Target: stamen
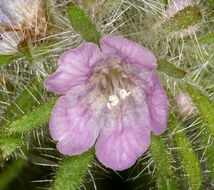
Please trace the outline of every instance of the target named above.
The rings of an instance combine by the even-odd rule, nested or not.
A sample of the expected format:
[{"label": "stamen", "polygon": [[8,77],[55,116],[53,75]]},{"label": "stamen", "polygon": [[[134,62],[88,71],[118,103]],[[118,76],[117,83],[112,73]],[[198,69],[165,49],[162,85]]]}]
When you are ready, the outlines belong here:
[{"label": "stamen", "polygon": [[116,93],[119,87],[119,83],[118,79],[115,74],[115,70],[111,70],[111,74],[110,72],[111,76],[110,74],[111,79],[111,83],[113,88],[114,93]]},{"label": "stamen", "polygon": [[112,106],[116,106],[119,102],[119,99],[117,95],[110,95],[109,98],[109,102],[110,102]]},{"label": "stamen", "polygon": [[108,69],[104,68],[103,70],[102,68],[102,73],[107,75],[108,73]]},{"label": "stamen", "polygon": [[119,99],[117,95],[110,95],[108,100],[109,102],[108,101],[107,106],[109,109],[113,109],[111,108],[115,106],[119,103]]},{"label": "stamen", "polygon": [[119,95],[121,99],[125,99],[126,97],[130,95],[130,91],[124,90],[126,89],[120,89],[119,91]]},{"label": "stamen", "polygon": [[123,68],[119,65],[113,65],[102,69],[101,71],[101,75],[100,80],[102,93],[106,93],[107,97],[107,102],[106,104],[108,109],[110,110],[117,105],[132,93],[128,90],[129,88],[128,81],[129,83],[128,76],[123,72]]},{"label": "stamen", "polygon": [[121,77],[118,78],[119,83],[121,87],[121,88],[125,89],[127,86],[128,79],[127,75],[125,75],[122,71],[120,74]]}]

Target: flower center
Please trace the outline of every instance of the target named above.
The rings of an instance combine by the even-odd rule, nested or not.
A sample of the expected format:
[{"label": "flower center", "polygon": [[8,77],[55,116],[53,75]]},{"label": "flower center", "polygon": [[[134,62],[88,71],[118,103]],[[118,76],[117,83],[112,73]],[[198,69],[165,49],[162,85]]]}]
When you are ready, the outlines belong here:
[{"label": "flower center", "polygon": [[129,89],[129,80],[122,67],[123,66],[121,66],[117,64],[101,70],[100,75],[101,79],[100,80],[100,89],[103,94],[105,94],[107,101],[106,106],[107,104],[107,108],[111,110],[114,107],[120,104],[120,102],[124,101],[131,93]]}]

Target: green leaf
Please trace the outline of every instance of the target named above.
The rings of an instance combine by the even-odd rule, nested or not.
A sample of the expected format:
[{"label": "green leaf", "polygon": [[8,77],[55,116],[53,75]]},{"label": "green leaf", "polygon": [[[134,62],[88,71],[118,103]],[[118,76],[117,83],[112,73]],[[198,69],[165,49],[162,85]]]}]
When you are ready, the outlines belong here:
[{"label": "green leaf", "polygon": [[176,67],[172,64],[170,63],[166,60],[161,60],[157,62],[158,64],[158,71],[159,69],[162,73],[163,72],[169,76],[174,77],[172,78],[177,78],[181,79],[185,77],[186,73],[187,72]]},{"label": "green leaf", "polygon": [[210,132],[213,137],[214,137],[214,102],[210,100],[208,96],[199,89],[199,88],[188,83],[185,84],[186,89],[193,101],[197,108],[202,119],[205,124],[205,126]]},{"label": "green leaf", "polygon": [[176,187],[175,182],[173,178],[172,179],[173,175],[169,159],[170,160],[165,143],[163,141],[160,136],[156,136],[153,134],[151,134],[151,143],[150,148],[154,162],[156,166],[158,174],[158,178],[157,180],[159,189],[161,190],[165,190],[169,189],[172,190],[176,189]]},{"label": "green leaf", "polygon": [[166,176],[159,174],[158,175],[157,179],[158,183],[158,189],[161,190],[177,190],[177,188],[175,184],[175,181],[170,178],[166,178]]},{"label": "green leaf", "polygon": [[20,134],[6,134],[2,133],[0,136],[0,148],[1,156],[4,160],[6,158],[14,152],[18,147],[21,144],[22,140],[22,135]]},{"label": "green leaf", "polygon": [[99,41],[101,37],[101,33],[98,31],[96,26],[91,19],[87,16],[83,10],[76,6],[76,5],[73,4],[69,6],[68,11],[68,15],[70,20],[73,27],[85,40],[89,42],[93,42],[99,45]]},{"label": "green leaf", "polygon": [[169,157],[165,143],[162,140],[159,136],[155,136],[154,134],[151,134],[151,143],[150,148],[154,162],[157,167],[158,171],[167,177],[169,178],[172,177],[172,173],[170,164],[169,159]]},{"label": "green leaf", "polygon": [[[210,177],[211,175],[213,182],[214,180],[214,149],[213,142],[207,145],[204,146],[207,146],[206,153],[206,158],[207,156],[206,162],[210,171]],[[214,140],[213,138],[212,141]]]},{"label": "green leaf", "polygon": [[6,127],[8,124],[9,123],[21,117],[26,113],[33,109],[34,106],[40,105],[40,102],[39,102],[42,98],[40,94],[41,94],[41,90],[43,89],[43,85],[42,82],[37,80],[38,79],[34,79],[29,85],[20,95],[8,109],[6,113],[4,114],[4,118],[1,123],[2,128],[3,127]]},{"label": "green leaf", "polygon": [[39,80],[35,79],[29,85],[20,95],[8,109],[6,113],[4,114],[3,119],[0,124],[0,148],[2,155],[3,159],[7,157],[14,152],[21,143],[22,139],[22,135],[20,134],[7,134],[5,133],[6,129],[7,126],[15,120],[19,119],[20,118],[26,113],[27,113],[32,110],[35,106],[39,105],[39,101],[41,100],[40,92],[43,88],[43,86]]},{"label": "green leaf", "polygon": [[65,158],[61,165],[55,180],[54,183],[53,189],[56,190],[77,190],[78,188],[81,184],[84,178],[85,174],[92,159],[94,155],[94,152],[93,148],[88,151],[80,155],[70,157],[70,156],[65,157]]},{"label": "green leaf", "polygon": [[172,135],[174,141],[178,148],[179,155],[180,155],[183,166],[187,177],[189,182],[190,187],[195,190],[200,189],[201,184],[202,180],[202,176],[199,162],[197,157],[194,152],[192,147],[185,134],[182,130],[182,127],[180,126],[178,121],[175,116],[171,113],[169,116],[168,124],[171,131],[174,133],[176,133]]},{"label": "green leaf", "polygon": [[1,66],[5,64],[7,64],[14,60],[19,58],[19,55],[17,54],[13,54],[15,55],[0,55],[0,66]]},{"label": "green leaf", "polygon": [[25,164],[25,160],[21,158],[17,158],[19,159],[12,161],[14,162],[7,167],[8,168],[2,168],[4,169],[2,173],[1,171],[0,178],[0,184],[1,190],[5,189],[10,182],[17,176],[20,171],[24,166]]},{"label": "green leaf", "polygon": [[202,135],[200,135],[201,141],[202,143],[204,148],[206,156],[206,163],[209,169],[209,173],[213,181],[214,181],[214,148],[213,144],[214,142],[214,138],[210,134],[209,130],[205,128],[202,125],[201,127],[201,123],[199,123],[195,126],[198,130],[198,133]]},{"label": "green leaf", "polygon": [[56,101],[59,98],[55,98],[51,100],[42,104],[42,105],[38,107],[31,112],[27,113],[17,120],[12,122],[7,128],[6,130],[9,132],[18,132],[16,133],[23,132],[27,132],[36,128],[49,121],[52,110],[54,105],[55,105]]}]

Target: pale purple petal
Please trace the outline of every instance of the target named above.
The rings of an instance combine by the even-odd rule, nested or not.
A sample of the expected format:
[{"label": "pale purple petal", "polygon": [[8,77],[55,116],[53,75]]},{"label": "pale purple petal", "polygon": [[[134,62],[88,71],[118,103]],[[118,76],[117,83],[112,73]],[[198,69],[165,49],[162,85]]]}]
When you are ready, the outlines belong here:
[{"label": "pale purple petal", "polygon": [[100,42],[101,47],[104,54],[111,55],[115,55],[121,57],[125,62],[136,65],[137,67],[141,67],[143,69],[152,70],[150,69],[155,69],[157,68],[156,59],[152,52],[138,44],[134,42],[124,38],[115,36],[106,36],[101,39]]},{"label": "pale purple petal", "polygon": [[151,128],[155,135],[159,135],[160,134],[165,130],[168,116],[168,103],[166,94],[162,87],[160,82],[156,74],[152,72],[147,72],[143,74],[142,73],[141,79],[144,85],[144,90],[147,96],[147,100],[146,100],[149,107],[151,120]]},{"label": "pale purple petal", "polygon": [[46,84],[47,90],[51,91],[57,94],[75,94],[79,95],[83,93],[87,90],[87,84],[88,76],[83,74],[78,76],[73,75],[70,71],[67,71],[63,69],[58,69],[57,72],[56,72],[49,77],[46,81]]},{"label": "pale purple petal", "polygon": [[87,83],[92,71],[92,67],[99,61],[101,60],[102,56],[102,55],[97,45],[96,45],[92,43],[84,43],[84,44],[77,48],[76,49],[67,51],[60,57],[59,62],[59,67],[57,71],[46,80],[46,86],[48,90],[53,92],[57,94],[79,94],[85,92],[87,89]]},{"label": "pale purple petal", "polygon": [[96,144],[96,154],[99,160],[107,167],[117,170],[123,170],[129,167],[134,164],[137,159],[145,152],[150,144],[150,127],[151,123],[149,111],[148,106],[144,100],[143,93],[136,92],[136,89],[134,89],[130,92],[134,95],[129,97],[124,103],[114,110],[110,110],[111,113],[106,113],[106,124],[102,126],[100,135]]},{"label": "pale purple petal", "polygon": [[90,112],[86,106],[80,104],[80,99],[74,100],[67,96],[63,96],[58,99],[56,104],[52,112],[50,122],[50,132],[53,139],[59,141],[57,145],[58,150],[62,153],[68,155],[73,155],[80,154],[88,150],[94,143],[98,135],[99,131],[99,127],[94,121],[92,116]]},{"label": "pale purple petal", "polygon": [[[122,130],[115,130],[110,133],[106,132],[101,133],[95,147],[96,149],[96,154],[101,163],[105,165],[107,167],[111,168],[115,170],[123,170],[128,168],[133,165],[136,161],[148,148],[150,144],[150,131],[146,129],[143,130],[141,126],[131,125],[133,126],[128,126]],[[116,125],[115,128],[117,128]]]}]

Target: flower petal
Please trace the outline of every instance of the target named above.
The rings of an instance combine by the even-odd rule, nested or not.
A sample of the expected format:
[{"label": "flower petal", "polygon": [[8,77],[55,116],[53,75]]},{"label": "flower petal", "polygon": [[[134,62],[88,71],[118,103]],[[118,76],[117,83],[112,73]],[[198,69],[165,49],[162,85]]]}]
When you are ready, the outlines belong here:
[{"label": "flower petal", "polygon": [[53,92],[57,94],[78,94],[83,92],[87,89],[87,85],[86,84],[89,77],[90,76],[93,65],[100,61],[102,57],[102,55],[97,45],[96,45],[92,43],[84,43],[84,44],[77,48],[76,49],[67,51],[60,57],[59,62],[59,67],[57,71],[46,80],[46,85],[48,90]]},{"label": "flower petal", "polygon": [[152,52],[138,44],[134,42],[124,38],[115,36],[105,36],[107,37],[103,37],[100,41],[100,44],[104,54],[112,55],[116,55],[119,56],[127,62],[131,64],[135,64],[137,66],[142,68],[143,69],[151,70],[152,69],[156,69],[157,67],[156,61],[157,63],[157,61],[155,57]]},{"label": "flower petal", "polygon": [[162,133],[165,130],[168,116],[168,103],[166,94],[164,90],[161,85],[160,81],[155,73],[151,72],[146,72],[141,76],[141,80],[143,81],[144,86],[144,90],[147,96],[147,100],[146,100],[149,107],[151,120],[151,128],[154,133],[154,134],[158,135]]},{"label": "flower petal", "polygon": [[61,96],[58,100],[52,112],[50,122],[50,132],[53,139],[59,141],[57,145],[58,150],[62,153],[68,155],[73,155],[80,154],[88,150],[94,143],[98,135],[99,131],[99,125],[97,125],[90,112],[88,107],[81,105],[79,99],[73,100],[67,96]]},{"label": "flower petal", "polygon": [[145,129],[146,130],[142,130],[140,126],[136,127],[137,126],[130,126],[125,129],[120,131],[121,130],[115,130],[111,132],[113,133],[108,133],[102,132],[96,144],[96,154],[99,160],[107,167],[109,167],[115,170],[123,170],[128,168],[133,165],[136,161],[148,148],[150,144],[150,131]]},{"label": "flower petal", "polygon": [[117,170],[123,170],[133,165],[138,158],[145,152],[150,144],[150,125],[151,125],[149,112],[148,107],[141,94],[140,96],[133,96],[137,94],[134,93],[135,89],[130,93],[135,94],[127,98],[128,99],[116,108],[111,110],[106,119],[106,125],[103,126],[101,130],[100,135],[96,144],[96,154],[99,160],[107,167]]}]

